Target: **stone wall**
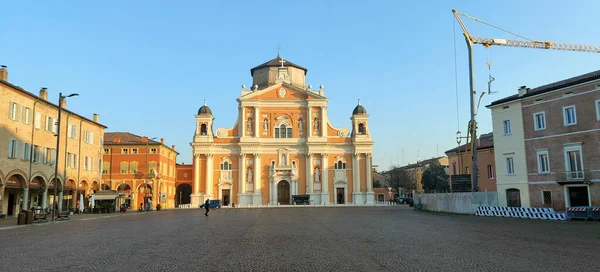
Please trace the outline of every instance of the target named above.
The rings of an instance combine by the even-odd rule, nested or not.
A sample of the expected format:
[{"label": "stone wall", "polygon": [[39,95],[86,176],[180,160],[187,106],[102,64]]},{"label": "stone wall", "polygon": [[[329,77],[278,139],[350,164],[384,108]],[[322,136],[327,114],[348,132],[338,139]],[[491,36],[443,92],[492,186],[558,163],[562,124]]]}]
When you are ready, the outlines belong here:
[{"label": "stone wall", "polygon": [[473,214],[479,206],[498,206],[498,197],[496,192],[468,192],[466,193],[447,193],[425,194],[416,194],[414,201],[415,204],[423,203],[423,209],[429,211],[465,214]]}]

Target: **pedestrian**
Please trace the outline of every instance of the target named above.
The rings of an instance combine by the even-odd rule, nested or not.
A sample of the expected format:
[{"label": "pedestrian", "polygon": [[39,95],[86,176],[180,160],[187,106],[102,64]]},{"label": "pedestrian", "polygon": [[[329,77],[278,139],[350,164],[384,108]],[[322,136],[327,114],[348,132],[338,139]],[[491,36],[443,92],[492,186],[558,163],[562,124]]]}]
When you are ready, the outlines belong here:
[{"label": "pedestrian", "polygon": [[209,205],[209,200],[207,199],[204,204],[205,212],[205,216],[208,216],[209,209],[210,203]]}]

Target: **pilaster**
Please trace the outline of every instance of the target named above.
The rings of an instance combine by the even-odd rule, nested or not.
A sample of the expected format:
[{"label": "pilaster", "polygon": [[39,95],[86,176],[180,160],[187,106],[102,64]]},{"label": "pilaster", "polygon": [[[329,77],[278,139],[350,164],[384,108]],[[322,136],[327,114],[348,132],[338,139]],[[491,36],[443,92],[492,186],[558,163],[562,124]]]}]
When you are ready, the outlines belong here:
[{"label": "pilaster", "polygon": [[253,204],[262,204],[262,175],[261,171],[262,169],[261,158],[261,154],[259,153],[255,153],[253,154],[254,158],[254,185]]},{"label": "pilaster", "polygon": [[321,200],[322,204],[327,204],[325,205],[331,204],[330,201],[329,191],[328,164],[328,154],[326,153],[322,153],[321,156],[322,163],[321,166],[322,171],[321,172]]}]

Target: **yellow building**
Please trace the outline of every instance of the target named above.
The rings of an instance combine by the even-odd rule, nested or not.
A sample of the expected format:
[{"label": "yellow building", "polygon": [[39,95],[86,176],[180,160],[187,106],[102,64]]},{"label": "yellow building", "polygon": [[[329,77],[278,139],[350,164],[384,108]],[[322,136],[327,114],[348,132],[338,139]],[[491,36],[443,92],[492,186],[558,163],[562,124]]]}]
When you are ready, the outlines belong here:
[{"label": "yellow building", "polygon": [[[449,162],[447,157],[436,157],[438,158],[433,158],[417,162],[417,163],[401,167],[405,171],[410,183],[414,184],[416,189],[416,193],[420,193],[424,192],[423,187],[422,177],[424,169],[432,163],[436,162],[445,168],[447,175],[448,173]],[[404,192],[408,194],[410,192]]]},{"label": "yellow building", "polygon": [[375,200],[371,182],[372,140],[368,126],[369,116],[363,106],[358,103],[350,115],[352,129],[334,127],[328,120],[327,100],[322,84],[317,91],[305,83],[307,69],[279,57],[251,69],[254,84],[249,91],[243,86],[238,99],[238,117],[233,127],[213,129],[213,115],[206,103],[199,109],[196,119],[194,139],[192,143],[194,160],[192,205],[196,206],[207,199],[219,199],[226,205],[232,202],[243,205],[290,204],[307,197],[311,204],[325,205],[350,203],[360,205],[373,205]]},{"label": "yellow building", "polygon": [[57,187],[58,202],[59,208],[68,207],[75,208],[78,199],[84,198],[95,190],[100,189],[101,180],[100,169],[101,161],[102,139],[105,127],[99,123],[99,117],[96,113],[91,120],[66,109],[66,99],[62,99],[61,108],[62,108],[57,182],[54,182],[55,172],[57,139],[55,135],[58,131],[58,105],[48,101],[48,92],[46,88],[41,89],[38,96],[8,82],[8,71],[3,66],[0,70],[0,122],[1,126],[0,138],[7,148],[0,149],[0,214],[11,216],[16,215],[20,209],[27,209],[31,207],[48,207],[50,203],[54,203],[54,188]]}]

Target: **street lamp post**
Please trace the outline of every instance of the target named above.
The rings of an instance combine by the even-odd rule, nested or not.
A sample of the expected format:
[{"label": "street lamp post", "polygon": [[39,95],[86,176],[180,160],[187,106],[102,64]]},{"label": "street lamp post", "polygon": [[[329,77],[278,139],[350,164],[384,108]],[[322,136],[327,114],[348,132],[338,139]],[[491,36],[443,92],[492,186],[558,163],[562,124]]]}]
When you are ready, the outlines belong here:
[{"label": "street lamp post", "polygon": [[[144,182],[146,190],[148,189],[147,181],[147,177],[150,172],[149,163],[148,158],[150,150],[149,149],[149,141],[154,140],[159,138],[156,137],[151,138],[147,139],[146,144],[146,167],[144,175]],[[146,204],[146,193],[144,193],[144,200],[143,198],[144,205],[144,209],[147,209]]]},{"label": "street lamp post", "polygon": [[[61,95],[63,94],[59,92],[58,111],[57,129],[56,136],[57,140],[56,141],[55,164],[54,184],[53,197],[54,200],[52,212],[52,221],[55,221],[56,213],[56,209],[58,205],[57,199],[57,195],[58,185],[57,187],[58,179],[58,170],[59,154],[60,140],[61,120],[62,104],[62,100],[71,97],[80,95],[75,93],[65,96]],[[63,183],[64,185],[64,180]]]}]

